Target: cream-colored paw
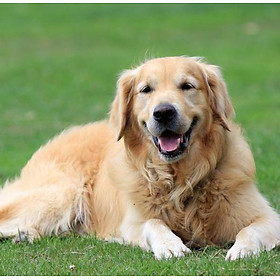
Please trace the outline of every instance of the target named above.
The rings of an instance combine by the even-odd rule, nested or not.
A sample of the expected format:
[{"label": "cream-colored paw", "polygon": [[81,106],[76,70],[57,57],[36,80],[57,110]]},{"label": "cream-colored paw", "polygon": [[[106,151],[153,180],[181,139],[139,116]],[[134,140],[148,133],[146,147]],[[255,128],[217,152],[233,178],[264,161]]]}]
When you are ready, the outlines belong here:
[{"label": "cream-colored paw", "polygon": [[247,257],[255,256],[259,255],[260,251],[261,251],[259,247],[260,246],[249,246],[243,243],[239,242],[237,243],[235,243],[231,249],[228,252],[226,256],[226,260],[233,261],[239,259],[241,259]]},{"label": "cream-colored paw", "polygon": [[171,257],[179,258],[183,257],[186,254],[191,252],[191,250],[184,245],[180,238],[179,239],[176,235],[168,237],[164,240],[159,240],[155,242],[152,247],[155,257],[157,260],[166,259],[173,258]]}]

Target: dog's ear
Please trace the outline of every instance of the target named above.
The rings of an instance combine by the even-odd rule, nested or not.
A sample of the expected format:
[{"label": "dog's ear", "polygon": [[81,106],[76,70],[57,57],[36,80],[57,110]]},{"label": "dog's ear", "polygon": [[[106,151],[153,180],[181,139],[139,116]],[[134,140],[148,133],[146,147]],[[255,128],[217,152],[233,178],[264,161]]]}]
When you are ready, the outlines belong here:
[{"label": "dog's ear", "polygon": [[118,80],[117,85],[117,91],[116,96],[111,106],[110,117],[110,123],[116,128],[117,136],[117,141],[119,141],[122,137],[127,124],[129,120],[132,96],[133,95],[135,75],[135,70],[124,70],[121,74]]},{"label": "dog's ear", "polygon": [[201,63],[203,70],[203,75],[206,85],[208,93],[210,105],[214,115],[220,122],[223,127],[229,131],[230,131],[229,124],[229,120],[235,115],[234,110],[228,94],[227,88],[224,81],[220,70],[218,66]]}]

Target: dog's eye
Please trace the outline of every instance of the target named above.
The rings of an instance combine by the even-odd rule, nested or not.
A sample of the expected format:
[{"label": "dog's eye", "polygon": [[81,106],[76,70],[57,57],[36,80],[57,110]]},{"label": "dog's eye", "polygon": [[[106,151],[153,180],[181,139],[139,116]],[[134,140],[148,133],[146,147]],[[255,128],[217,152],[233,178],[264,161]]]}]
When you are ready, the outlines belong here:
[{"label": "dog's eye", "polygon": [[147,85],[148,86],[143,87],[140,91],[142,93],[150,93],[152,91],[151,87]]},{"label": "dog's eye", "polygon": [[194,86],[190,83],[184,83],[181,85],[181,89],[184,90],[189,90],[194,88]]}]

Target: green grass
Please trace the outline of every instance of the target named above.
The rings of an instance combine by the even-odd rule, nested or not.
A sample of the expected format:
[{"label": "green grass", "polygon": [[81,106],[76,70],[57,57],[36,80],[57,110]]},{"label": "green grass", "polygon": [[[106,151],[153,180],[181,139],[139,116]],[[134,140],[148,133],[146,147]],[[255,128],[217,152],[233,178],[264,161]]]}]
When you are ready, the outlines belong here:
[{"label": "green grass", "polygon": [[59,275],[73,275],[77,276],[84,275],[117,275],[121,276],[126,275],[159,276],[174,275],[178,276],[182,275],[199,276],[222,275],[280,275],[279,249],[268,253],[264,252],[257,258],[228,262],[224,260],[226,253],[226,249],[215,248],[207,247],[192,253],[184,258],[159,261],[153,259],[151,252],[146,252],[137,247],[126,246],[115,243],[108,243],[88,237],[81,238],[74,235],[66,238],[53,237],[51,238],[44,238],[39,242],[34,243],[32,246],[25,244],[13,244],[8,241],[1,243],[3,256],[8,256],[1,258],[0,275],[48,275],[52,276]]},{"label": "green grass", "polygon": [[[71,125],[85,123],[106,117],[110,103],[113,98],[118,73],[123,69],[136,65],[146,57],[176,55],[205,56],[210,63],[221,65],[236,111],[236,121],[242,125],[253,151],[257,167],[257,181],[261,191],[276,209],[280,212],[280,172],[280,131],[279,127],[280,111],[279,48],[280,4],[274,4],[115,4],[28,4],[0,4],[0,184],[16,175],[35,150],[58,132]],[[257,258],[232,262],[225,262],[226,249],[208,247],[179,260],[155,261],[151,253],[127,246],[105,243],[89,237],[79,237],[74,235],[66,238],[46,238],[31,245],[22,244],[17,245],[8,240],[1,242],[0,275],[280,275],[278,248]],[[71,271],[70,265],[76,266]]]}]

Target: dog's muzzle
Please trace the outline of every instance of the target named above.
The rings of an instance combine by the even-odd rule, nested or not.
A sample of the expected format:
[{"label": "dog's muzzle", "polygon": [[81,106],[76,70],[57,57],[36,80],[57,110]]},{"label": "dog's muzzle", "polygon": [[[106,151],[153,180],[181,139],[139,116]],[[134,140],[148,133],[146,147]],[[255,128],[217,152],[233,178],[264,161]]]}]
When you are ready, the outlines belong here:
[{"label": "dog's muzzle", "polygon": [[165,130],[159,137],[153,136],[153,140],[159,151],[166,161],[174,161],[178,159],[185,151],[188,147],[193,129],[196,124],[198,118],[194,118],[187,132],[183,134],[178,134],[170,130]]},{"label": "dog's muzzle", "polygon": [[153,116],[155,122],[159,131],[159,136],[153,136],[153,140],[160,153],[164,160],[169,161],[174,161],[178,160],[188,147],[191,135],[194,127],[197,121],[196,116],[193,120],[188,130],[184,134],[180,134],[177,132],[181,129],[178,126],[178,114],[174,106],[170,104],[160,104],[154,109]]}]

